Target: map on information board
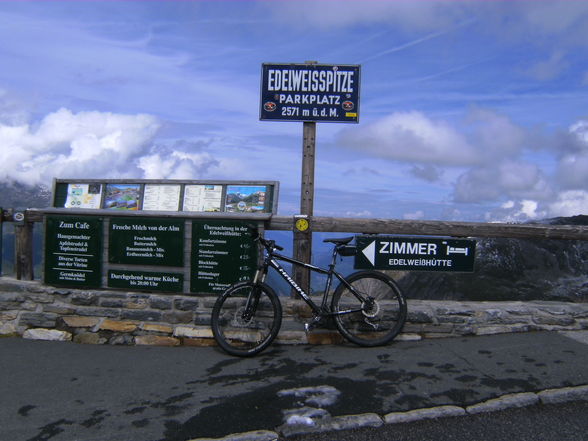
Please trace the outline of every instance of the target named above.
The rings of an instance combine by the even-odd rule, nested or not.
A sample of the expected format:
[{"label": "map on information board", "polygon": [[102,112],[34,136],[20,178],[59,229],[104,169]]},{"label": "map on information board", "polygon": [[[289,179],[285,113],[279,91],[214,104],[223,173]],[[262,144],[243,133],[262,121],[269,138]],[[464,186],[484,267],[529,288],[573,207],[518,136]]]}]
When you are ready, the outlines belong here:
[{"label": "map on information board", "polygon": [[69,183],[67,189],[67,196],[65,206],[67,208],[85,208],[96,209],[100,208],[101,198],[102,195],[101,190],[101,184],[97,183],[96,184],[82,183],[83,184]]}]

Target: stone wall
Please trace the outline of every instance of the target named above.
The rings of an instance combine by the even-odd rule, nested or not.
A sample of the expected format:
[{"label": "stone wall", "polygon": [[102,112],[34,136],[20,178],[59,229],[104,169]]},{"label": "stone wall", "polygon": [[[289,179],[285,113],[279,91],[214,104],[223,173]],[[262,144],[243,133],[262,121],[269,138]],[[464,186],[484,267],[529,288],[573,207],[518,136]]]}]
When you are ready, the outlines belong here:
[{"label": "stone wall", "polygon": [[[79,343],[97,344],[180,345],[214,345],[209,325],[211,309],[216,298],[207,296],[189,296],[101,290],[79,290],[49,287],[37,282],[26,282],[0,277],[0,336],[19,335],[28,338],[59,340],[72,340]],[[408,299],[408,319],[399,340],[408,340],[469,335],[477,335],[544,330],[571,330],[588,329],[588,304],[540,301],[524,302],[468,302],[412,300]],[[304,324],[310,316],[310,310],[301,300],[283,299],[284,321],[277,342],[285,344],[325,344],[342,342],[342,337],[333,329],[317,329],[309,334],[304,333]]]}]

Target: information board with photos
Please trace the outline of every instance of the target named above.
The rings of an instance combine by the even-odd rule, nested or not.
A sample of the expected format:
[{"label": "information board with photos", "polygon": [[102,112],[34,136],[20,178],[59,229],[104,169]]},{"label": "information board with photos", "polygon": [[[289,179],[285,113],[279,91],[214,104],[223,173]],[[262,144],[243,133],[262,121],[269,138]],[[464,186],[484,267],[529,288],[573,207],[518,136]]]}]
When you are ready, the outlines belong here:
[{"label": "information board with photos", "polygon": [[210,212],[264,213],[277,214],[279,186],[279,181],[234,181],[126,180],[54,179],[53,207],[73,209],[104,209],[121,211]]}]

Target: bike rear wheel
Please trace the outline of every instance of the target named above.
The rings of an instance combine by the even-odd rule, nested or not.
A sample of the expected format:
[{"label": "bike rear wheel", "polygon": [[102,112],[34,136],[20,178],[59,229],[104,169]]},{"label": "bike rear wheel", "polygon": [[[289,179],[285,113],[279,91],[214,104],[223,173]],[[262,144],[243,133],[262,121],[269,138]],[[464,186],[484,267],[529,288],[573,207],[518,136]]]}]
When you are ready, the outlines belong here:
[{"label": "bike rear wheel", "polygon": [[212,313],[211,325],[214,338],[219,346],[229,354],[242,357],[253,356],[268,347],[278,334],[281,325],[282,315],[282,310],[279,298],[269,286],[265,284],[256,285],[251,282],[242,282],[231,286],[216,300]]},{"label": "bike rear wheel", "polygon": [[364,300],[361,299],[343,283],[339,285],[333,295],[332,306],[336,325],[343,336],[353,343],[363,346],[377,346],[386,344],[395,338],[402,328],[406,320],[407,310],[406,302],[400,290],[394,281],[383,273],[372,271],[364,271],[350,275],[345,279]]}]

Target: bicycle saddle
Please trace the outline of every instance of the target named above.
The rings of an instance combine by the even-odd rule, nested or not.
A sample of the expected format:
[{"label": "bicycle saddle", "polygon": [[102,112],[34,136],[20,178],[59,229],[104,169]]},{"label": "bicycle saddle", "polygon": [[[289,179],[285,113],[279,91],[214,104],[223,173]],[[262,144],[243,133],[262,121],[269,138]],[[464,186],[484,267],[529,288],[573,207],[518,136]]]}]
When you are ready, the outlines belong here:
[{"label": "bicycle saddle", "polygon": [[328,242],[333,243],[338,245],[342,245],[347,244],[352,241],[354,237],[352,235],[351,237],[341,238],[334,238],[324,239],[323,242]]}]

